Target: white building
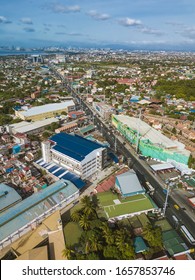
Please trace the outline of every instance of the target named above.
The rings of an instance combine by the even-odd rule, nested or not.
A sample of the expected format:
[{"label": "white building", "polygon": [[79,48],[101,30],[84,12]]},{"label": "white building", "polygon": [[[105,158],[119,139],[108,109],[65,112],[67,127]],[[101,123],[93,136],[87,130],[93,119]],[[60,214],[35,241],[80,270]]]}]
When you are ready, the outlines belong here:
[{"label": "white building", "polygon": [[52,117],[54,118],[50,118],[38,121],[30,122],[26,121],[22,121],[18,123],[12,124],[7,125],[6,128],[7,132],[11,134],[15,134],[20,133],[29,134],[38,133],[43,131],[45,127],[53,123],[59,123],[59,119]]},{"label": "white building", "polygon": [[111,115],[115,112],[114,111],[113,107],[110,106],[104,103],[100,102],[93,102],[93,107],[100,116],[105,119],[110,119]]},{"label": "white building", "polygon": [[50,138],[50,141],[42,143],[42,150],[43,158],[44,162],[53,162],[59,165],[81,177],[82,179],[86,179],[104,168],[107,160],[107,149],[101,145],[95,142],[93,142],[77,135],[73,135],[62,133],[58,133]]}]

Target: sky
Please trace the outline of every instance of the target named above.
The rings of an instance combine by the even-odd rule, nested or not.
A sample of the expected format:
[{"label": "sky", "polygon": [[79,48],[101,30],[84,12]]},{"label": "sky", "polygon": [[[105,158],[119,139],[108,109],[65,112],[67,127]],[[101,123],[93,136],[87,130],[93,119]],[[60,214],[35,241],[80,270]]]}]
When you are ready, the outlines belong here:
[{"label": "sky", "polygon": [[137,48],[151,47],[152,48],[158,47],[163,49],[165,47],[183,49],[195,48],[195,0],[58,0],[1,0],[0,17],[0,46],[6,46],[36,47],[51,46],[69,46],[73,45],[82,47],[87,45],[91,47],[102,46],[123,46]]}]

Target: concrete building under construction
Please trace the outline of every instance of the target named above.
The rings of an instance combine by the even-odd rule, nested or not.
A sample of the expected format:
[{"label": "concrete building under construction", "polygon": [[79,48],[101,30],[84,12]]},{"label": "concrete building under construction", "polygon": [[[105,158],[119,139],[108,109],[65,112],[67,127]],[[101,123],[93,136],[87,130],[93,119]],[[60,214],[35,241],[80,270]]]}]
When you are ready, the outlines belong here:
[{"label": "concrete building under construction", "polygon": [[150,157],[162,161],[174,160],[175,161],[187,165],[190,155],[190,151],[185,149],[185,145],[177,141],[172,140],[168,138],[160,132],[156,130],[152,127],[143,121],[139,118],[131,117],[123,115],[112,115],[112,123],[117,129],[131,144],[135,145],[137,152],[138,152],[147,157]]}]

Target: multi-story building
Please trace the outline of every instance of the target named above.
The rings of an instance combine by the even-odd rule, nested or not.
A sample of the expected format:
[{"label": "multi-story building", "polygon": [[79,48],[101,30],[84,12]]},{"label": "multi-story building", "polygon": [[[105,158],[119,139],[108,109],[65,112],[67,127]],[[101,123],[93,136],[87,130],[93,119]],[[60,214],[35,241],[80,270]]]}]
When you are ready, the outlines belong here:
[{"label": "multi-story building", "polygon": [[174,141],[168,138],[160,132],[155,129],[140,119],[123,115],[112,115],[112,123],[127,140],[136,147],[137,151],[145,156],[149,157],[163,161],[173,160],[180,163],[187,165],[190,155],[190,151],[185,149],[185,145],[177,141]]},{"label": "multi-story building", "polygon": [[83,179],[86,179],[104,168],[107,160],[107,149],[101,145],[97,143],[93,142],[82,137],[77,135],[72,135],[64,133],[58,133],[50,138],[50,140],[42,143],[42,153],[44,162],[53,162],[58,165],[59,165],[72,172]]},{"label": "multi-story building", "polygon": [[43,63],[44,61],[43,56],[42,56],[38,54],[33,54],[35,55],[30,55],[32,56],[28,57],[28,61],[32,63]]},{"label": "multi-story building", "polygon": [[93,107],[100,116],[105,119],[110,119],[110,118],[113,113],[113,107],[110,106],[104,103],[98,102],[93,102]]}]

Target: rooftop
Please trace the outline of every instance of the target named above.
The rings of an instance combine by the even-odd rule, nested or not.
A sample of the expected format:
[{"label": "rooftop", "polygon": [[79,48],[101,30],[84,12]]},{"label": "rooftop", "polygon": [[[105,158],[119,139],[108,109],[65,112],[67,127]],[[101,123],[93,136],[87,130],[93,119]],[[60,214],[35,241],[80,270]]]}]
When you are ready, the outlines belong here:
[{"label": "rooftop", "polygon": [[172,256],[178,253],[184,252],[189,249],[188,248],[184,242],[180,237],[177,232],[173,229],[167,231],[165,231],[162,233],[163,243],[165,248],[169,253]]},{"label": "rooftop", "polygon": [[89,125],[85,127],[80,129],[80,132],[83,134],[89,132],[90,132],[90,131],[95,129],[95,126],[93,125]]},{"label": "rooftop", "polygon": [[174,141],[170,139],[143,121],[138,118],[126,116],[124,115],[115,115],[113,116],[136,133],[139,128],[139,133],[142,140],[148,140],[152,143],[156,145],[162,145],[164,148],[169,149],[177,149],[178,151],[185,152],[185,154],[186,154],[190,155],[190,151],[184,149],[185,146],[179,142],[178,141]]},{"label": "rooftop", "polygon": [[64,133],[60,133],[51,137],[50,140],[51,140],[56,143],[52,148],[57,151],[70,157],[80,162],[81,161],[85,158],[88,154],[97,149],[103,148],[103,146],[95,142],[93,142],[89,140],[78,135],[73,135]]},{"label": "rooftop", "polygon": [[172,164],[168,162],[169,163],[162,163],[151,165],[151,167],[154,171],[158,171],[167,169],[171,169],[175,168]]},{"label": "rooftop", "polygon": [[40,106],[33,107],[24,111],[19,112],[21,113],[26,117],[32,116],[40,114],[44,114],[45,113],[59,110],[63,110],[65,108],[69,106],[73,106],[75,105],[73,101],[71,100],[68,101],[59,103],[53,103]]},{"label": "rooftop", "polygon": [[141,185],[135,172],[136,171],[130,170],[125,173],[121,174],[117,176],[116,175],[116,180],[117,180],[121,189],[123,195],[138,192],[144,192],[144,191]]},{"label": "rooftop", "polygon": [[61,220],[61,217],[60,212],[61,211],[57,210],[49,216],[42,221],[42,223],[32,230],[23,235],[18,239],[12,243],[11,247],[12,247],[15,252],[16,250],[18,254],[23,254],[28,251],[38,247],[39,245],[43,243],[48,236],[49,231],[50,232],[59,230],[59,222],[57,221]]},{"label": "rooftop", "polygon": [[0,214],[0,225],[1,229],[0,240],[4,239],[11,234],[18,230],[50,209],[61,202],[63,198],[64,199],[79,191],[74,184],[68,181],[62,179],[36,193],[17,204],[6,211]]},{"label": "rooftop", "polygon": [[44,126],[49,125],[54,122],[58,122],[60,121],[56,118],[47,118],[49,119],[39,120],[41,121],[30,122],[30,123],[26,121],[23,121],[19,123],[9,125],[10,127],[20,133],[26,133],[33,130],[40,128]]},{"label": "rooftop", "polygon": [[26,252],[18,257],[17,256],[17,260],[38,260],[36,261],[41,260],[48,260],[48,250],[46,245],[38,248],[35,248]]},{"label": "rooftop", "polygon": [[63,167],[52,162],[48,163],[44,162],[44,161],[42,158],[38,160],[35,162],[43,168],[47,170],[47,172],[51,173],[52,174],[60,179],[62,179],[70,181],[79,189],[80,189],[86,185],[86,184],[84,181],[80,179],[80,177],[69,171]]},{"label": "rooftop", "polygon": [[136,237],[135,237],[134,241],[134,245],[135,251],[136,253],[140,253],[146,251],[148,248],[142,237],[138,236]]},{"label": "rooftop", "polygon": [[106,192],[102,192],[97,194],[97,196],[99,200],[101,208],[101,213],[98,213],[98,215],[102,215],[106,218],[108,218],[108,219],[131,214],[135,214],[142,212],[146,212],[155,209],[157,209],[157,207],[150,197],[146,194],[140,194],[121,199],[122,198],[118,198],[117,194],[113,194],[110,190]]},{"label": "rooftop", "polygon": [[12,188],[3,183],[0,183],[0,212],[1,212],[8,208],[14,204],[18,202],[22,199],[20,195]]}]

